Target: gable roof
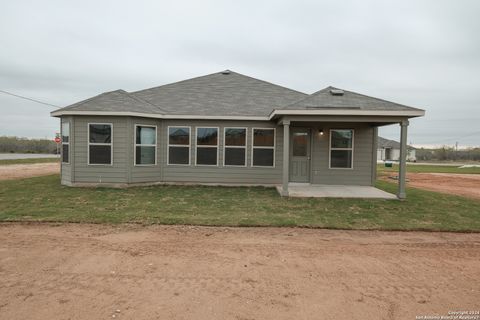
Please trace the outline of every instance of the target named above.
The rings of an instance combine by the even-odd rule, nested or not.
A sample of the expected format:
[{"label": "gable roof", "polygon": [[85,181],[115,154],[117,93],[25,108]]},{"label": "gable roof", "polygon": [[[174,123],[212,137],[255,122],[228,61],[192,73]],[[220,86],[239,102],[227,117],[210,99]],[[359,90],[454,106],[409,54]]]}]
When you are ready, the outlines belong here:
[{"label": "gable roof", "polygon": [[[401,146],[399,141],[391,140],[378,136],[377,142],[378,148],[387,148],[400,149]],[[409,145],[407,147],[410,149],[415,149],[415,148]]]},{"label": "gable roof", "polygon": [[242,116],[248,115],[255,116],[267,116],[273,109],[285,106],[308,96],[307,94],[243,75],[232,71],[225,71],[148,89],[134,92],[135,95],[165,110],[167,114],[190,115],[219,115]]},{"label": "gable roof", "polygon": [[129,93],[123,90],[118,90],[107,92],[60,109],[52,111],[51,116],[74,115],[115,115],[163,118],[216,119],[239,119],[268,120],[273,118],[277,115],[313,114],[324,115],[334,114],[347,115],[385,115],[413,117],[424,115],[424,110],[409,107],[399,104],[332,87],[328,87],[310,95],[228,70],[135,92]]},{"label": "gable roof", "polygon": [[313,109],[330,109],[334,108],[345,109],[376,110],[406,110],[421,110],[414,108],[377,98],[372,97],[354,92],[341,89],[329,86],[308,96],[304,99],[295,102],[280,109],[298,110]]}]

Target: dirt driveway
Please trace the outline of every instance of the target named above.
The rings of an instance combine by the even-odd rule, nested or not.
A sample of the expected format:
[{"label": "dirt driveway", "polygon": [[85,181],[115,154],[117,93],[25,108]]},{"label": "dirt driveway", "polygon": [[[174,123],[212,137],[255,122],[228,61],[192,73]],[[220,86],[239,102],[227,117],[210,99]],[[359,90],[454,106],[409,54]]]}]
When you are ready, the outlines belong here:
[{"label": "dirt driveway", "polygon": [[48,175],[60,173],[60,163],[37,163],[35,164],[27,164],[5,165],[0,165],[0,180],[9,180],[27,178],[31,177]]},{"label": "dirt driveway", "polygon": [[397,232],[372,232],[269,228],[219,228],[151,226],[49,225],[0,224],[0,318],[5,319],[308,319],[414,319],[418,315],[445,315],[451,310],[480,310],[480,234],[419,233]]}]

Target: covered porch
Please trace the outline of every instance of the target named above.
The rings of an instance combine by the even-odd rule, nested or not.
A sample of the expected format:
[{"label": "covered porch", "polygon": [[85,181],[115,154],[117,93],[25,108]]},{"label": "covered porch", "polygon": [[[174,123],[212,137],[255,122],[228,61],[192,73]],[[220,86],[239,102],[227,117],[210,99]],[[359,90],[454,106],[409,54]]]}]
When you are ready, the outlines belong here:
[{"label": "covered porch", "polygon": [[[409,123],[407,117],[375,116],[324,116],[310,115],[306,116],[286,115],[278,118],[277,123],[283,127],[283,150],[282,185],[277,188],[282,196],[301,197],[369,198],[390,199],[406,199],[405,184],[407,144],[407,130]],[[400,126],[400,133],[401,153],[399,161],[400,166],[398,184],[398,190],[396,195],[385,192],[374,187],[376,179],[376,157],[378,126],[396,124]],[[335,137],[333,131],[351,132],[350,142],[346,142],[346,147],[335,148],[331,137]],[[344,160],[334,157],[342,154],[348,160],[345,168],[333,167],[334,160],[340,163]],[[296,147],[295,143],[307,140],[307,147]],[[303,175],[297,174],[303,170]]]}]

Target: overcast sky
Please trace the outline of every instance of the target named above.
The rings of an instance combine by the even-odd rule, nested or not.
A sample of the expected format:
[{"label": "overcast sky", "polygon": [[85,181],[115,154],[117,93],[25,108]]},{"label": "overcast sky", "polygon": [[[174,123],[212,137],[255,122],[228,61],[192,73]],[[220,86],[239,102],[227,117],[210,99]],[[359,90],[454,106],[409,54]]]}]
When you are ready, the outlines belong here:
[{"label": "overcast sky", "polygon": [[[331,85],[427,110],[426,118],[411,120],[408,140],[415,145],[447,144],[480,145],[480,1],[384,1],[263,1],[259,0],[225,1],[40,1],[2,0],[0,15],[0,89],[38,99],[62,107],[102,92],[121,88],[132,91],[228,69],[308,93]],[[59,120],[48,115],[53,108],[5,95],[0,92],[0,135],[15,135],[29,137],[53,137],[58,128]],[[398,138],[399,130],[396,125],[380,129],[380,134],[388,138]]]}]

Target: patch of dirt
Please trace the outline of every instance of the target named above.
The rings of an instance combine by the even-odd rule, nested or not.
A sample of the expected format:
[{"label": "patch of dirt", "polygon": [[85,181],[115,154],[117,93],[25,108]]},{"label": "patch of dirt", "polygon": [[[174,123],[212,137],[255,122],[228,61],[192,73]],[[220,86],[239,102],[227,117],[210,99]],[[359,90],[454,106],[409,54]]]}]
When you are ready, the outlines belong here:
[{"label": "patch of dirt", "polygon": [[0,165],[0,180],[9,180],[27,178],[55,174],[60,173],[60,163],[38,163],[36,164],[28,164],[6,165]]},{"label": "patch of dirt", "polygon": [[480,234],[425,233],[419,232],[377,232],[268,228],[223,228],[163,226],[42,225],[0,224],[0,319],[287,319],[414,319],[418,315],[445,315],[452,310],[478,310],[480,298]]},{"label": "patch of dirt", "polygon": [[[440,173],[407,173],[407,177],[408,181],[406,185],[418,188],[439,192],[463,196],[478,199],[480,199],[480,174],[462,174]],[[381,177],[391,182],[392,180],[388,178],[388,174]]]}]

